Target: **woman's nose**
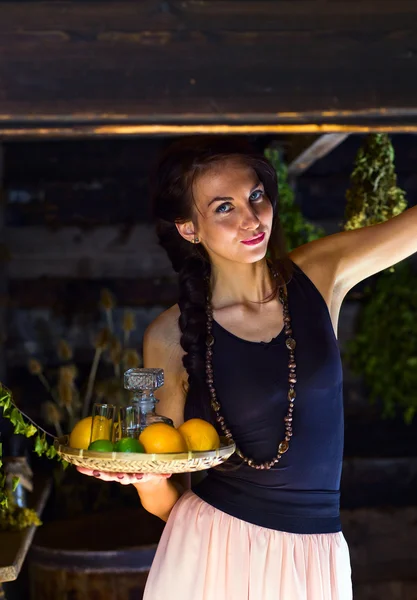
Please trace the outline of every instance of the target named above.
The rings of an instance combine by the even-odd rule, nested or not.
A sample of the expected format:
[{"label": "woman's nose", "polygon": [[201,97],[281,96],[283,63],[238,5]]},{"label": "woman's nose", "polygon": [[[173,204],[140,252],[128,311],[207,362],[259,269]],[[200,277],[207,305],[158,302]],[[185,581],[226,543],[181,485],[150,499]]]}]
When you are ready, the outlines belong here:
[{"label": "woman's nose", "polygon": [[258,216],[256,212],[251,208],[245,210],[244,215],[243,213],[242,218],[241,225],[242,223],[242,228],[247,229],[255,228],[259,225],[260,221]]}]

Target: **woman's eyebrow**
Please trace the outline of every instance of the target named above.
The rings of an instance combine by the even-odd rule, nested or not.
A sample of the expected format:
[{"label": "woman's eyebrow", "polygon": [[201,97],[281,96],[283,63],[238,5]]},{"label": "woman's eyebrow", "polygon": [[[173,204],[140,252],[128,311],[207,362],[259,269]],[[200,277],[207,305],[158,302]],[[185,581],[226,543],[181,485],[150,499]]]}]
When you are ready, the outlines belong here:
[{"label": "woman's eyebrow", "polygon": [[[208,204],[208,208],[212,203],[217,202],[219,202],[230,201],[234,199],[231,197],[225,197],[217,196],[213,198],[212,198]],[[253,187],[250,192],[251,193],[258,187],[262,184],[262,182],[258,180],[256,184]]]}]

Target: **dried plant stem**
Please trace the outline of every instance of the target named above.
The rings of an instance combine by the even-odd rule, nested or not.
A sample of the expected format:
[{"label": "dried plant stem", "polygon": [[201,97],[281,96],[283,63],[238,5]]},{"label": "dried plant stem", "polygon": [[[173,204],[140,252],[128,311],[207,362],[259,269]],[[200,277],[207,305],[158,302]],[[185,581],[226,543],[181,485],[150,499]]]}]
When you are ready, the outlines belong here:
[{"label": "dried plant stem", "polygon": [[107,324],[110,331],[112,333],[114,332],[113,323],[112,313],[112,309],[111,308],[105,310],[106,314]]},{"label": "dried plant stem", "polygon": [[43,373],[41,372],[42,373],[38,373],[38,377],[41,382],[49,393],[52,395],[52,390],[49,384],[49,383]]},{"label": "dried plant stem", "polygon": [[88,383],[83,405],[82,418],[84,418],[87,416],[89,408],[93,390],[95,380],[99,363],[103,349],[100,347],[96,348],[89,376]]},{"label": "dried plant stem", "polygon": [[40,381],[51,396],[51,397],[57,405],[58,403],[59,405],[59,399],[58,399],[56,394],[49,384],[48,380],[46,378],[42,372],[37,374],[37,376]]},{"label": "dried plant stem", "polygon": [[56,430],[58,437],[62,437],[63,436],[63,432],[59,422],[60,421],[54,420],[53,424]]},{"label": "dried plant stem", "polygon": [[75,414],[72,406],[71,406],[66,407],[66,408],[69,418],[68,423],[70,430],[72,430],[76,423],[78,419],[77,420],[77,415]]},{"label": "dried plant stem", "polygon": [[48,392],[51,396],[54,401],[57,402],[57,399],[55,394],[50,385],[48,381],[42,372],[37,374],[38,378]]}]

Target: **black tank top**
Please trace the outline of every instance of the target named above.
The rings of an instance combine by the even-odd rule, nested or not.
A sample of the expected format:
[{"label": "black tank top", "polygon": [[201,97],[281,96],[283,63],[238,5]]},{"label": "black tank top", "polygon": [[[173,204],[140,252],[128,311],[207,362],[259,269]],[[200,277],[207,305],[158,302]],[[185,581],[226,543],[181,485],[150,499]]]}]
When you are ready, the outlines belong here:
[{"label": "black tank top", "polygon": [[[333,533],[341,530],[339,504],[344,432],[342,367],[340,354],[327,305],[319,291],[303,271],[295,263],[293,275],[287,286],[289,307],[293,332],[297,345],[295,353],[297,366],[296,400],[293,417],[293,435],[289,449],[271,470],[256,470],[244,464],[235,471],[208,470],[205,478],[193,487],[193,491],[202,499],[223,512],[253,524],[277,530],[295,533]],[[244,454],[260,462],[270,459],[276,455],[278,445],[284,438],[284,419],[288,404],[288,352],[283,331],[268,343],[243,340],[229,332],[217,323],[213,322],[214,345],[213,350],[214,385],[222,408],[222,412],[238,446]],[[185,409],[185,419],[200,416],[197,409],[187,402]]]}]

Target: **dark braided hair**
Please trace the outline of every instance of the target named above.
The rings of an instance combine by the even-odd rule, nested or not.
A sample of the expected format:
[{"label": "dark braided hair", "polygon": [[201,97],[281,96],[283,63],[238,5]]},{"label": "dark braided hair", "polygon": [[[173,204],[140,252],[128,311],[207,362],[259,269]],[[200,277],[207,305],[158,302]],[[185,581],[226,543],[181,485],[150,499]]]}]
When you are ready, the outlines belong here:
[{"label": "dark braided hair", "polygon": [[193,220],[194,208],[192,188],[196,177],[214,165],[231,158],[238,158],[242,163],[252,167],[257,174],[273,207],[273,222],[268,247],[268,259],[274,266],[280,277],[271,298],[276,296],[279,285],[288,281],[291,274],[291,264],[286,254],[284,237],[282,232],[277,209],[278,197],[276,172],[264,156],[255,152],[245,138],[232,136],[205,136],[183,138],[171,144],[161,157],[151,180],[153,208],[159,242],[168,254],[174,269],[179,275],[179,306],[180,310],[179,325],[181,333],[180,343],[184,351],[183,363],[188,375],[187,399],[195,414],[214,424],[205,372],[206,311],[207,297],[211,298],[210,284],[211,264],[208,255],[202,244],[193,244],[184,239],[178,232],[176,224]]}]

